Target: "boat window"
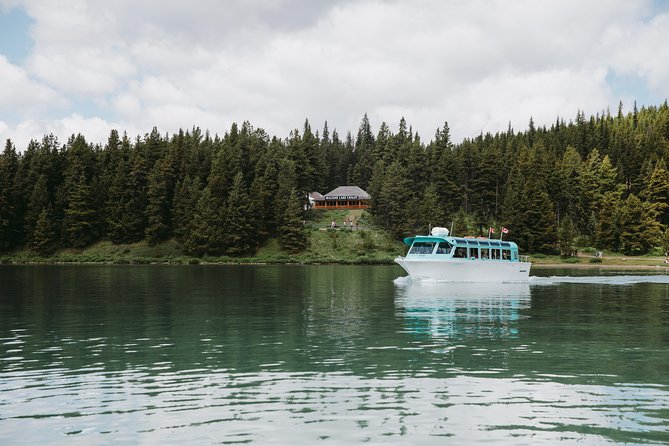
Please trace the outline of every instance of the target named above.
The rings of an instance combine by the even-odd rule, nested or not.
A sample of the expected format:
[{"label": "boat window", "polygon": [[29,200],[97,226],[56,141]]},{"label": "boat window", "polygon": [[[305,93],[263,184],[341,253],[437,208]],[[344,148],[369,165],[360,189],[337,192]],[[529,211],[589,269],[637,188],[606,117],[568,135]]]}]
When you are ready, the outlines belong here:
[{"label": "boat window", "polygon": [[511,245],[507,242],[500,242],[501,246],[509,246]]},{"label": "boat window", "polygon": [[491,240],[490,245],[495,246],[500,246],[499,242],[496,242],[492,241]]},{"label": "boat window", "polygon": [[490,251],[491,255],[491,259],[499,260],[500,258],[500,250],[498,249],[491,249]]},{"label": "boat window", "polygon": [[489,259],[490,257],[490,249],[488,248],[482,248],[480,249],[481,259]]},{"label": "boat window", "polygon": [[479,244],[478,241],[474,240],[467,240],[467,243],[470,245],[477,245]]},{"label": "boat window", "polygon": [[512,257],[514,261],[517,261],[518,259],[518,252],[514,250],[513,252],[512,250]]},{"label": "boat window", "polygon": [[455,240],[457,243],[466,244],[467,242],[467,240],[463,239],[458,239],[456,238]]},{"label": "boat window", "polygon": [[509,249],[502,249],[502,260],[511,260],[511,250]]},{"label": "boat window", "polygon": [[412,246],[410,252],[410,254],[431,254],[436,243],[432,242],[415,242]]},{"label": "boat window", "polygon": [[479,255],[479,249],[477,248],[469,248],[469,257],[472,259],[478,259]]},{"label": "boat window", "polygon": [[479,244],[482,245],[488,246],[489,244],[489,242],[487,241],[479,241]]},{"label": "boat window", "polygon": [[465,247],[456,247],[454,253],[453,257],[456,258],[467,258],[467,248]]},{"label": "boat window", "polygon": [[451,252],[452,246],[450,243],[446,242],[440,242],[437,248],[436,253],[437,254],[448,254]]}]

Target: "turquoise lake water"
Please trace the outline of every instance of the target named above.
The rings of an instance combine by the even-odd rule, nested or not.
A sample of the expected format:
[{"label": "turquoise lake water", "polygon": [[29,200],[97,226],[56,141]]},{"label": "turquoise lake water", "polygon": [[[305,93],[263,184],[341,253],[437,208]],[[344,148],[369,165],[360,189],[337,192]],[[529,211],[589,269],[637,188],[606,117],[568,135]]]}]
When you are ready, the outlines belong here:
[{"label": "turquoise lake water", "polygon": [[659,271],[646,273],[534,269],[529,284],[476,285],[411,282],[397,266],[72,266],[6,266],[0,266],[0,445],[182,444],[479,444],[669,444],[669,276]]}]

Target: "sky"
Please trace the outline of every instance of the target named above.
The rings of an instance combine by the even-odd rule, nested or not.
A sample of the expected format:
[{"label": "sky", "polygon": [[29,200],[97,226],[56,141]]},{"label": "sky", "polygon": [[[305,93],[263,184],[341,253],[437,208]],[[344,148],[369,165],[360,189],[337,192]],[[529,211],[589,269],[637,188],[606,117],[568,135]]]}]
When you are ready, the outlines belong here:
[{"label": "sky", "polygon": [[156,126],[163,135],[196,126],[222,136],[233,123],[246,121],[283,139],[308,119],[314,131],[322,128],[325,121],[343,137],[349,131],[355,134],[366,112],[375,132],[383,121],[395,132],[402,116],[426,143],[447,120],[454,143],[482,133],[526,128],[531,116],[536,125],[550,125],[559,117],[572,121],[580,109],[587,116],[609,110],[615,113],[621,100],[626,112],[634,107],[661,105],[669,96],[669,0],[326,0],[196,0],[191,2],[168,0],[0,0],[0,139],[10,138],[18,150],[52,132],[64,143],[71,134],[81,133],[91,142],[105,143],[111,129],[143,136]]}]

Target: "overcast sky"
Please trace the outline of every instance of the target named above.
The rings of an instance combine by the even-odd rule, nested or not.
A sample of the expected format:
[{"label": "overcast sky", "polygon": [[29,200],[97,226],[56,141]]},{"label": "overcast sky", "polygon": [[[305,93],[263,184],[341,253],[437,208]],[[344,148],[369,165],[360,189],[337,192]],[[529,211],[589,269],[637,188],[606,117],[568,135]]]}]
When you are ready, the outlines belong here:
[{"label": "overcast sky", "polygon": [[626,107],[661,104],[669,95],[669,0],[422,0],[410,1],[372,0],[205,0],[199,1],[143,0],[0,0],[0,138],[11,138],[21,151],[29,141],[54,132],[63,143],[70,134],[80,132],[91,142],[104,142],[113,127],[132,136],[147,134],[155,125],[164,134],[197,126],[222,135],[232,123],[246,121],[282,138],[309,119],[314,129],[321,129],[325,120],[343,136],[347,131],[356,132],[363,114],[367,112],[375,132],[384,120],[394,132],[402,116],[425,141],[431,140],[437,127],[448,121],[455,142],[482,132],[526,128],[530,115],[538,125],[553,123],[557,116],[573,119],[580,108],[588,115],[608,109],[615,113],[621,99]]}]

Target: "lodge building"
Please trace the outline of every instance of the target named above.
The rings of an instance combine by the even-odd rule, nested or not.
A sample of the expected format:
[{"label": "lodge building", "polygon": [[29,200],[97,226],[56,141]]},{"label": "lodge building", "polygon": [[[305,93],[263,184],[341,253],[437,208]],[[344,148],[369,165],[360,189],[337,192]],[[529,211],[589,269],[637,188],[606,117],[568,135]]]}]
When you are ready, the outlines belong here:
[{"label": "lodge building", "polygon": [[309,202],[311,207],[315,209],[365,209],[370,206],[371,198],[367,192],[357,186],[340,186],[324,195],[317,192],[313,192],[309,194]]}]

